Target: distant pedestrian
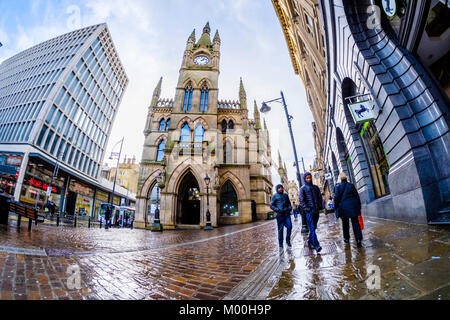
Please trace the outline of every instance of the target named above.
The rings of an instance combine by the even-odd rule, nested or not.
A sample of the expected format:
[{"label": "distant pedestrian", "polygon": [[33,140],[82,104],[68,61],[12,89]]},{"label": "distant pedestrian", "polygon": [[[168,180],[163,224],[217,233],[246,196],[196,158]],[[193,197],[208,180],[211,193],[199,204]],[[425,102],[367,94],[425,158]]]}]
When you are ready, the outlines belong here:
[{"label": "distant pedestrian", "polygon": [[51,205],[50,210],[51,216],[54,216],[56,208],[56,205],[54,201],[51,201]]},{"label": "distant pedestrian", "polygon": [[283,240],[284,226],[287,230],[286,239],[287,246],[291,247],[290,236],[291,238],[292,224],[290,215],[292,208],[291,203],[288,195],[284,191],[284,187],[279,183],[276,187],[276,193],[272,196],[271,201],[270,207],[273,211],[277,213],[276,220],[277,220],[278,232],[279,247],[282,248],[283,246]]},{"label": "distant pedestrian", "polygon": [[295,203],[294,202],[293,208],[293,212],[295,220],[296,222],[298,219],[298,205]]},{"label": "distant pedestrian", "polygon": [[361,214],[361,203],[359,195],[354,185],[347,181],[347,175],[342,171],[339,175],[340,183],[336,185],[334,195],[335,193],[334,205],[337,212],[337,217],[342,219],[344,242],[349,243],[350,236],[349,231],[349,219],[351,219],[355,239],[358,247],[362,247],[362,233],[358,218]]},{"label": "distant pedestrian", "polygon": [[330,195],[328,202],[327,203],[326,213],[328,214],[329,212],[333,212],[334,210],[334,204],[333,199]]},{"label": "distant pedestrian", "polygon": [[322,249],[318,240],[317,237],[316,231],[319,218],[319,211],[323,209],[323,201],[321,193],[319,187],[312,183],[312,177],[311,173],[307,172],[304,175],[305,185],[301,187],[300,192],[300,205],[301,209],[305,213],[309,231],[308,246],[310,249],[314,249],[319,253]]},{"label": "distant pedestrian", "polygon": [[108,229],[111,223],[110,218],[111,220],[111,209],[109,205],[106,207],[105,214],[105,229]]}]

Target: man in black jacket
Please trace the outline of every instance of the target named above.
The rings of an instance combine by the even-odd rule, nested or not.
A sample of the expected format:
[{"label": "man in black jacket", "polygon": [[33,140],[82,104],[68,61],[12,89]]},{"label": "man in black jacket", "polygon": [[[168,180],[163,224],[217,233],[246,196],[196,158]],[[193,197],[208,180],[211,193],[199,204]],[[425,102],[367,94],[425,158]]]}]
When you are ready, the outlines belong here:
[{"label": "man in black jacket", "polygon": [[278,228],[278,235],[279,245],[281,249],[283,246],[283,235],[284,227],[288,228],[287,229],[286,240],[287,245],[291,248],[290,236],[291,238],[292,224],[290,214],[292,209],[290,201],[288,195],[284,191],[284,187],[280,183],[276,187],[276,193],[272,197],[270,206],[273,211],[277,213],[276,217]]},{"label": "man in black jacket", "polygon": [[311,173],[307,172],[304,175],[305,185],[301,187],[300,192],[300,205],[302,209],[305,213],[309,230],[309,235],[308,244],[309,248],[314,249],[319,253],[322,249],[317,238],[316,231],[319,218],[319,210],[323,209],[323,201],[322,196],[320,190],[317,186],[312,183],[312,177]]}]

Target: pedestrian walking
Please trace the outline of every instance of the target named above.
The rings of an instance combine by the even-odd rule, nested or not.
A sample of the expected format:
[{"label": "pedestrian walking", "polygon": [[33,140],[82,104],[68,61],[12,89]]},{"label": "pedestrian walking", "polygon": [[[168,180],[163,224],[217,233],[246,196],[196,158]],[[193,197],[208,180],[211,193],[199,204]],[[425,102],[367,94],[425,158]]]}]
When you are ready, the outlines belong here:
[{"label": "pedestrian walking", "polygon": [[56,205],[54,201],[52,199],[51,203],[50,212],[52,217],[54,216],[56,208]]},{"label": "pedestrian walking", "polygon": [[291,248],[291,244],[290,240],[292,228],[292,223],[290,215],[292,208],[288,195],[284,192],[284,188],[280,183],[276,187],[276,193],[272,196],[271,201],[270,207],[273,211],[277,213],[276,220],[277,220],[278,232],[279,247],[283,249],[283,240],[284,226],[287,230],[286,237],[286,244]]},{"label": "pedestrian walking", "polygon": [[295,202],[293,205],[293,212],[295,221],[299,220],[298,219],[298,206]]},{"label": "pedestrian walking", "polygon": [[349,219],[351,221],[356,242],[358,247],[362,247],[362,233],[358,218],[361,214],[361,203],[359,195],[354,185],[347,181],[347,175],[342,171],[339,175],[340,183],[336,185],[335,190],[334,206],[337,212],[336,216],[342,219],[344,242],[349,243],[350,236],[349,231]]},{"label": "pedestrian walking", "polygon": [[316,232],[319,218],[319,211],[323,209],[323,201],[321,193],[319,187],[318,187],[312,183],[312,177],[311,173],[307,172],[304,175],[305,185],[301,187],[300,192],[300,205],[301,209],[305,213],[308,227],[309,231],[308,246],[310,249],[314,249],[319,253],[322,249],[318,240]]},{"label": "pedestrian walking", "polygon": [[105,229],[108,229],[111,223],[110,218],[111,220],[111,209],[109,205],[106,207],[105,214]]}]

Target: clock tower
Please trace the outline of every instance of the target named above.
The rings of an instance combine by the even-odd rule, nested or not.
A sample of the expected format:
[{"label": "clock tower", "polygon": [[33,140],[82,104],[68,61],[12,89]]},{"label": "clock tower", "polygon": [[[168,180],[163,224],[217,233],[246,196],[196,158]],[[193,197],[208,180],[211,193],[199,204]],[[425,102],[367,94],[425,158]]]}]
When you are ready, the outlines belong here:
[{"label": "clock tower", "polygon": [[163,229],[199,229],[209,224],[215,227],[220,225],[246,223],[265,218],[269,207],[272,185],[270,168],[272,163],[267,128],[262,129],[256,105],[255,120],[248,120],[247,97],[242,78],[236,85],[238,100],[218,99],[218,85],[221,41],[217,30],[211,41],[211,29],[207,22],[198,41],[194,30],[188,38],[181,65],[174,99],[160,98],[162,77],[153,92],[151,103],[148,109],[147,122],[144,130],[145,140],[140,167],[135,226],[151,228],[157,212]]}]

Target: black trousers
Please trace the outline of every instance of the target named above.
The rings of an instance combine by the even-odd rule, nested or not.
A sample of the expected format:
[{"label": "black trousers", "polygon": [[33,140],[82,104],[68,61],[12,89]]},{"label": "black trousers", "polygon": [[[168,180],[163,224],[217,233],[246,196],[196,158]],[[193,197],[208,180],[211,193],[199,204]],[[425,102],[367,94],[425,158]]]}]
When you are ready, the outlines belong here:
[{"label": "black trousers", "polygon": [[358,219],[358,217],[353,217],[355,218],[342,218],[343,230],[344,239],[350,239],[349,228],[349,219],[351,219],[355,240],[362,240],[362,233]]}]

